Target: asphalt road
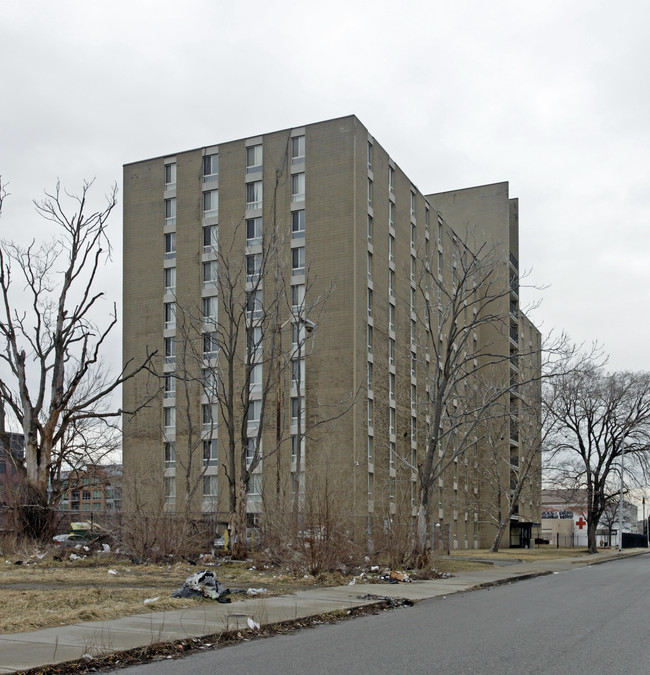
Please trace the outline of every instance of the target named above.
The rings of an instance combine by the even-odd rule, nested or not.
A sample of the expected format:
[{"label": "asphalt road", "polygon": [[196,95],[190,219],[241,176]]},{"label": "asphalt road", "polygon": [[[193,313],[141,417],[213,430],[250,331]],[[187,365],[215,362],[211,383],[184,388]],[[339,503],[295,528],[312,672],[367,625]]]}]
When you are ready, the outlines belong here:
[{"label": "asphalt road", "polygon": [[412,608],[402,608],[384,613],[302,631],[292,635],[257,640],[173,661],[165,660],[119,671],[144,675],[185,674],[198,675],[226,672],[253,674],[334,673],[384,673],[505,674],[544,673],[579,675],[586,674],[650,674],[650,555],[583,568],[484,590],[452,595],[424,601]]}]

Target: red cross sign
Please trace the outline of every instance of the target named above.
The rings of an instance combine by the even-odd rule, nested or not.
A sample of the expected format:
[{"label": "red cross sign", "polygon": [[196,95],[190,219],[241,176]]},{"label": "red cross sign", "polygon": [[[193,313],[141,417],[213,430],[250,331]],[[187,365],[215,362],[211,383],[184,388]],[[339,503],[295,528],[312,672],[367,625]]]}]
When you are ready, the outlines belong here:
[{"label": "red cross sign", "polygon": [[576,525],[578,526],[581,531],[586,524],[587,526],[587,523],[583,518],[581,515],[578,521],[576,521]]}]

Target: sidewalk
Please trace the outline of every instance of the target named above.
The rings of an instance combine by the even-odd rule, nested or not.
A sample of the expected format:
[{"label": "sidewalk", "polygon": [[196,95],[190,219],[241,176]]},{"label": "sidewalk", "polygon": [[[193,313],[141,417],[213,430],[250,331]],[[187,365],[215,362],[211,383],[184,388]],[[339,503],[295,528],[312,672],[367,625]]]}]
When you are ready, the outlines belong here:
[{"label": "sidewalk", "polygon": [[104,621],[87,622],[27,632],[0,635],[0,674],[76,660],[87,654],[96,655],[148,646],[154,643],[217,634],[225,630],[248,629],[248,617],[261,624],[271,624],[375,604],[381,597],[402,598],[414,601],[465,591],[480,586],[494,585],[611,561],[635,555],[649,554],[648,549],[631,549],[620,554],[613,552],[598,553],[586,559],[567,558],[544,561],[509,563],[478,571],[456,573],[452,578],[396,584],[363,584],[304,590],[286,595],[266,598],[250,598],[230,604],[208,604],[195,608],[143,614]]}]

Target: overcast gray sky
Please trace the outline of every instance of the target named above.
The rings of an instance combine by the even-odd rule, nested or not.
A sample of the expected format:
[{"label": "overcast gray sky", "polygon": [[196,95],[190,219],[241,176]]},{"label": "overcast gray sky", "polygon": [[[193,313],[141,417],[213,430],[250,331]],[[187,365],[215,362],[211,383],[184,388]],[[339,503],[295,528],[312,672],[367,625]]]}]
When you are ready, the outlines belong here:
[{"label": "overcast gray sky", "polygon": [[[173,1],[1,0],[0,45],[0,173],[12,193],[0,225],[1,237],[27,237],[42,231],[30,202],[60,180],[75,189],[84,177],[96,177],[98,198],[113,181],[120,183],[123,163],[355,113],[424,193],[508,180],[512,196],[520,198],[520,263],[531,272],[527,282],[548,288],[524,297],[544,300],[531,316],[544,332],[564,329],[577,341],[600,340],[611,356],[610,369],[649,370],[650,247],[647,232],[650,215],[650,53],[650,4],[641,0],[601,1],[440,0],[291,2],[198,0]],[[121,213],[116,213],[110,226],[117,253],[110,272],[109,297],[120,300]]]}]

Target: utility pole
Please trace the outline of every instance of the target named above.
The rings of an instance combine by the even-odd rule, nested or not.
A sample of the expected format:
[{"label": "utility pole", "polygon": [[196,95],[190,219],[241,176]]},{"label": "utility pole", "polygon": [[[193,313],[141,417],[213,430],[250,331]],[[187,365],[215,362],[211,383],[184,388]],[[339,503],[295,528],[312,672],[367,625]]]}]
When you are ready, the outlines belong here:
[{"label": "utility pole", "polygon": [[625,445],[623,445],[621,457],[620,476],[620,484],[619,507],[619,522],[618,545],[618,551],[621,552],[622,550],[622,535],[623,513],[623,500],[624,478],[624,467],[625,449]]}]

